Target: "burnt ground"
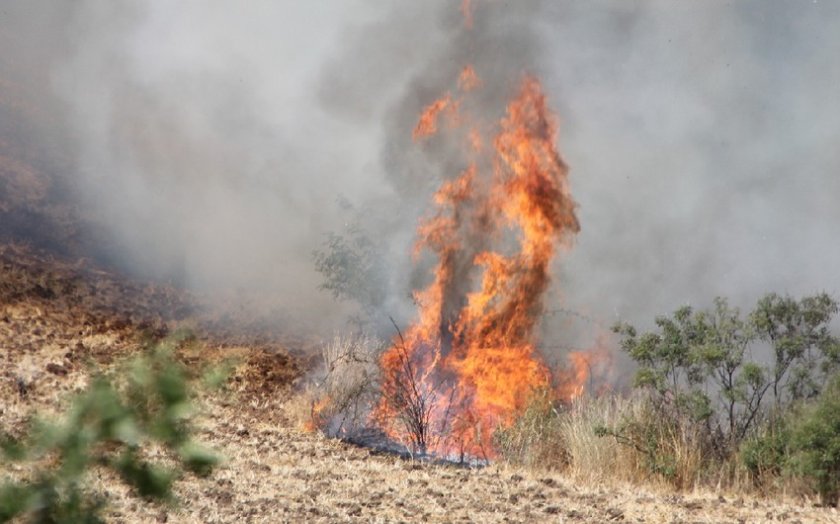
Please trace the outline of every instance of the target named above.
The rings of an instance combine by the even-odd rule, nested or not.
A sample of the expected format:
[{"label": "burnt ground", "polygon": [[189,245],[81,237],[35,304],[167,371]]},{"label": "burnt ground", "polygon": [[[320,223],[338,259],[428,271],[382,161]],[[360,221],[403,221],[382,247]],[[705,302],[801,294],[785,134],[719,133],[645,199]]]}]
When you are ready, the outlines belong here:
[{"label": "burnt ground", "polygon": [[[305,347],[274,334],[235,328],[236,318],[217,314],[183,291],[167,286],[144,284],[90,266],[89,262],[61,260],[22,245],[0,244],[0,424],[5,431],[19,432],[33,413],[61,413],[70,393],[83,389],[92,369],[107,368],[141,349],[145,339],[165,336],[167,332],[186,326],[195,329],[199,342],[180,352],[181,359],[196,364],[234,357],[239,361],[225,392],[201,395],[200,438],[225,456],[225,464],[207,479],[183,478],[176,487],[179,502],[175,507],[156,506],[133,497],[116,480],[100,472],[91,475],[91,488],[106,492],[109,503],[107,517],[109,522],[415,522],[839,522],[837,510],[817,508],[803,500],[769,500],[727,493],[679,493],[628,486],[580,485],[560,474],[529,471],[501,465],[478,468],[416,462],[354,446],[298,430],[285,411],[304,366]],[[0,466],[0,475],[15,473],[14,466]]]}]

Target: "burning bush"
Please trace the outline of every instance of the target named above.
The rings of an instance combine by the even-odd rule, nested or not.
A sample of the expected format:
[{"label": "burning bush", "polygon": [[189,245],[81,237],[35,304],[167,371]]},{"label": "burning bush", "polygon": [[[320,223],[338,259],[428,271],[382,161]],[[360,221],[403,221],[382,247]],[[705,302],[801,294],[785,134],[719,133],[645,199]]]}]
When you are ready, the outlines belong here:
[{"label": "burning bush", "polygon": [[[396,335],[379,360],[381,393],[370,419],[393,440],[419,453],[450,457],[488,459],[496,455],[492,433],[513,423],[536,390],[552,391],[551,396],[569,398],[579,394],[586,379],[585,365],[554,377],[538,351],[537,326],[543,312],[543,299],[551,281],[550,270],[559,246],[569,244],[580,228],[567,178],[568,170],[556,147],[557,125],[538,79],[525,75],[496,123],[485,122],[485,107],[476,115],[473,93],[482,89],[481,71],[467,64],[453,80],[453,90],[430,102],[420,116],[412,135],[417,142],[447,140],[461,156],[461,170],[450,174],[433,196],[434,211],[420,222],[414,254],[431,253],[436,257],[429,285],[413,294],[419,310],[415,323]],[[327,250],[315,255],[318,268],[327,278],[325,286],[339,298],[353,297],[363,305],[372,302],[359,284],[371,275],[370,243],[349,244],[333,239]]]},{"label": "burning bush", "polygon": [[[413,139],[434,152],[445,140],[452,170],[433,194],[433,211],[420,221],[413,255],[434,255],[428,284],[413,294],[418,316],[403,332],[400,328],[380,356],[371,354],[332,370],[344,357],[325,356],[328,372],[324,395],[313,402],[314,423],[334,434],[346,433],[363,419],[414,452],[447,458],[488,460],[500,455],[514,462],[575,469],[588,461],[610,468],[609,462],[593,461],[592,456],[618,458],[630,471],[663,479],[682,488],[713,478],[731,480],[744,471],[737,459],[744,442],[783,419],[788,407],[818,396],[826,379],[840,367],[840,344],[827,329],[839,306],[825,294],[797,300],[768,294],[747,317],[720,298],[709,311],[680,308],[672,316],[656,318],[656,330],[644,334],[627,324],[616,326],[623,350],[637,363],[637,396],[627,403],[576,402],[600,358],[600,351],[569,354],[570,368],[551,370],[540,353],[537,333],[556,255],[581,231],[568,180],[568,170],[556,146],[558,127],[538,78],[524,75],[497,121],[488,122],[486,102],[476,103],[474,93],[483,89],[481,71],[466,64],[447,92],[426,104],[413,131]],[[366,285],[377,277],[375,247],[351,229],[349,243],[335,237],[315,260],[336,297],[355,299],[369,312],[384,301]],[[750,356],[770,347],[771,364],[751,360]],[[347,387],[332,385],[329,373],[347,374]],[[470,26],[472,11],[467,2],[464,12]],[[598,406],[609,411],[610,416],[598,416]]]},{"label": "burning bush", "polygon": [[[397,440],[406,441],[405,424],[393,424],[409,399],[401,393],[408,383],[414,407],[420,409],[415,418],[445,438],[436,438],[432,451],[442,455],[463,454],[486,458],[494,455],[491,437],[497,427],[511,423],[515,414],[524,407],[533,389],[550,387],[551,375],[536,350],[535,329],[542,310],[542,297],[549,284],[549,267],[558,244],[579,230],[566,179],[567,170],[555,148],[556,127],[537,79],[525,78],[500,123],[489,154],[490,173],[485,173],[475,158],[458,177],[443,184],[434,197],[438,212],[420,225],[416,253],[428,248],[438,256],[431,285],[414,296],[420,308],[419,320],[382,355],[384,399],[378,404],[376,416],[387,433]],[[414,134],[422,139],[436,132],[436,122],[445,109],[457,112],[461,104],[448,95],[427,107]],[[513,254],[505,254],[503,246],[518,245]],[[471,120],[467,117],[449,115],[456,122]],[[471,154],[479,155],[483,150],[476,144]],[[467,131],[473,137],[478,134],[478,126]],[[469,282],[476,282],[479,289],[471,292]]]}]

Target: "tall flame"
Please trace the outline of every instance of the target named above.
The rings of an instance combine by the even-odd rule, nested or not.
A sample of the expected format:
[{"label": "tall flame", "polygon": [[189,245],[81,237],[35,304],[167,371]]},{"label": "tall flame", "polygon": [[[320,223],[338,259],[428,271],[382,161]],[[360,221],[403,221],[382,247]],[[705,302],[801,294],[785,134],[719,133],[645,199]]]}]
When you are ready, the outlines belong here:
[{"label": "tall flame", "polygon": [[[549,281],[550,265],[560,242],[567,242],[580,230],[567,180],[567,168],[555,147],[557,127],[537,78],[525,77],[490,140],[484,140],[476,125],[466,131],[472,159],[458,177],[444,183],[434,196],[435,214],[420,223],[415,254],[427,249],[438,256],[430,286],[414,294],[419,310],[418,321],[398,336],[380,361],[383,372],[382,397],[373,417],[390,436],[408,442],[421,450],[447,455],[458,453],[487,458],[493,457],[491,434],[498,426],[509,424],[536,388],[550,388],[553,377],[537,351],[535,333]],[[446,111],[454,127],[468,121],[458,114],[462,101],[448,94],[426,107],[413,134],[416,141],[438,133],[438,117]],[[481,87],[481,80],[470,65],[462,70],[458,83],[461,96]],[[482,144],[493,144],[485,151]]]}]

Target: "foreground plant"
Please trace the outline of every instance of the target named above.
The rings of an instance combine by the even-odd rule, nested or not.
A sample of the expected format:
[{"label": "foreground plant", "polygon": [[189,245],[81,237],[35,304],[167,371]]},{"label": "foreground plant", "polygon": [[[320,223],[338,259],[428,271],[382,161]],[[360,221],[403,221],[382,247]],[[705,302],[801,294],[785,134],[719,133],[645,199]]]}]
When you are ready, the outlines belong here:
[{"label": "foreground plant", "polygon": [[[2,457],[4,462],[14,461],[35,469],[25,480],[6,479],[0,488],[0,523],[22,516],[39,523],[102,523],[103,496],[86,488],[86,481],[92,468],[100,467],[112,470],[142,498],[161,502],[172,501],[172,483],[186,471],[203,476],[209,474],[220,459],[193,439],[190,418],[192,411],[189,377],[184,367],[173,358],[174,347],[183,339],[173,338],[150,348],[115,376],[97,375],[86,390],[74,399],[61,423],[38,420],[22,438],[2,437]],[[143,459],[144,453],[153,445],[161,446],[174,461],[173,467]]]}]

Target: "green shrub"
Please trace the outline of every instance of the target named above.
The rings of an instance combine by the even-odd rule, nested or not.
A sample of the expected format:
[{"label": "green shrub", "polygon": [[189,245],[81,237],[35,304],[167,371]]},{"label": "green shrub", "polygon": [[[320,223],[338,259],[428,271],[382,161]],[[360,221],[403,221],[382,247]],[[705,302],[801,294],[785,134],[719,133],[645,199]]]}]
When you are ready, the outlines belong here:
[{"label": "green shrub", "polygon": [[741,444],[739,452],[740,462],[746,469],[753,484],[757,486],[765,486],[769,481],[777,478],[788,470],[789,455],[790,429],[786,420],[783,419],[774,424],[769,424],[760,432],[752,436]]},{"label": "green shrub", "polygon": [[840,375],[836,375],[822,393],[818,400],[806,408],[793,426],[790,439],[791,453],[791,466],[793,470],[811,480],[819,493],[823,504],[837,507],[840,497]]},{"label": "green shrub", "polygon": [[[819,394],[827,376],[837,369],[840,341],[828,328],[838,310],[838,303],[825,293],[798,299],[769,294],[759,300],[751,314],[744,316],[723,298],[715,299],[713,309],[695,310],[688,306],[680,307],[672,315],[655,318],[655,331],[640,333],[630,324],[618,324],[613,329],[621,338],[621,347],[639,366],[634,385],[649,392],[662,417],[687,421],[704,434],[703,439],[720,460],[726,460],[736,453],[744,440],[752,437],[767,420],[779,419],[790,406]],[[751,354],[769,350],[772,359],[768,366],[750,359]]]},{"label": "green shrub", "polygon": [[[825,390],[828,378],[840,368],[840,341],[830,328],[840,307],[835,299],[824,293],[797,299],[771,293],[761,298],[747,316],[721,298],[715,300],[713,309],[697,310],[685,305],[670,316],[657,317],[652,332],[639,332],[630,324],[617,324],[613,330],[620,336],[622,349],[638,364],[634,385],[646,394],[653,416],[631,418],[620,424],[601,428],[601,436],[611,436],[644,457],[650,471],[683,484],[691,475],[679,474],[677,465],[696,463],[700,469],[693,477],[735,483],[745,468],[754,484],[762,486],[785,476],[810,478],[825,500],[836,502],[840,445],[834,439],[840,431],[835,422],[832,399],[840,398],[840,390]],[[819,396],[820,403],[808,407]],[[688,449],[690,454],[672,452]],[[752,359],[763,353],[767,358]]]},{"label": "green shrub", "polygon": [[[6,461],[22,462],[35,471],[25,480],[6,479],[0,487],[0,523],[22,516],[39,523],[87,523],[102,522],[100,515],[104,505],[102,496],[85,489],[86,474],[94,467],[110,468],[141,497],[149,500],[170,501],[172,484],[184,470],[200,475],[209,474],[218,461],[216,455],[193,440],[189,416],[192,411],[187,371],[171,355],[179,339],[170,339],[131,361],[125,369],[113,376],[98,375],[93,378],[88,389],[74,399],[61,423],[38,420],[22,438],[2,437],[2,458]],[[176,467],[168,467],[145,460],[142,452],[151,444],[158,444],[170,452],[176,463]]]},{"label": "green shrub", "polygon": [[[380,242],[375,241],[361,225],[360,217],[355,217],[348,222],[342,234],[330,233],[322,244],[321,248],[312,252],[315,268],[323,278],[320,289],[330,292],[336,300],[356,302],[361,308],[364,314],[369,317],[381,309],[388,292],[383,263],[385,255],[384,248]],[[368,318],[356,318],[352,319],[363,327],[370,319]]]}]

